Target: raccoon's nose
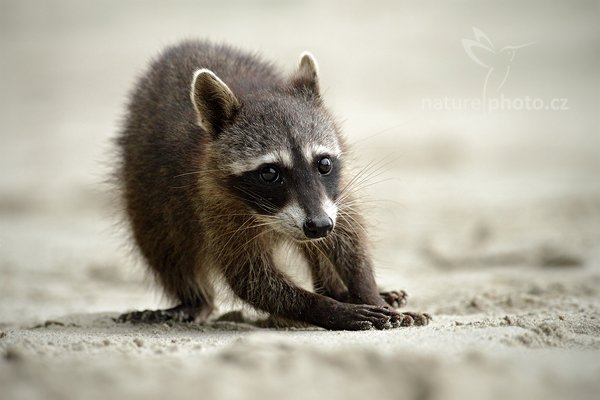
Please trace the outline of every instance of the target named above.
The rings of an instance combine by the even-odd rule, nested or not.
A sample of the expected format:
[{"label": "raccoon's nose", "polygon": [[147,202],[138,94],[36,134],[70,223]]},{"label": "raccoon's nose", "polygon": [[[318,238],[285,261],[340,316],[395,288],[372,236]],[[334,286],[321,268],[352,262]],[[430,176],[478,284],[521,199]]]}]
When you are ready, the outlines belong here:
[{"label": "raccoon's nose", "polygon": [[303,226],[303,230],[306,237],[312,239],[324,237],[328,235],[332,231],[333,227],[333,220],[327,216],[312,218],[307,218]]}]

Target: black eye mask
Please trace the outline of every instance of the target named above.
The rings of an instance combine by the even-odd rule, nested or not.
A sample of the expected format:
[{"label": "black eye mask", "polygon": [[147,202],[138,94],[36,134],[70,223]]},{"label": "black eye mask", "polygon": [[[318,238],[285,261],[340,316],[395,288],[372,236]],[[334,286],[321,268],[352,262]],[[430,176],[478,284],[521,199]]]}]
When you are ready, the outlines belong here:
[{"label": "black eye mask", "polygon": [[256,170],[246,172],[238,176],[230,176],[228,184],[233,194],[242,200],[258,213],[268,215],[274,215],[286,206],[294,198],[309,215],[320,210],[322,201],[320,193],[324,190],[328,198],[335,202],[339,191],[339,180],[341,169],[341,160],[328,156],[319,156],[310,164],[299,156],[293,158],[296,166],[292,169],[273,164],[269,164],[262,166]]}]

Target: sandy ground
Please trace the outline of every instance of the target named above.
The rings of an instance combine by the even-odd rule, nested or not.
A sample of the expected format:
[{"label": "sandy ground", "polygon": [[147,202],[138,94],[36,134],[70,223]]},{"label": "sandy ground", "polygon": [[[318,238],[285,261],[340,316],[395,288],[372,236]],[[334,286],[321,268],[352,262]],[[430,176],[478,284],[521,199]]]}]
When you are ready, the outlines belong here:
[{"label": "sandy ground", "polygon": [[[502,7],[459,2],[449,4],[381,2],[372,7],[355,3],[239,3],[216,9],[200,2],[157,3],[5,2],[0,3],[0,119],[2,123],[0,154],[0,399],[153,398],[299,398],[528,399],[596,399],[600,389],[600,125],[598,115],[600,79],[598,3],[502,2]],[[410,294],[408,309],[430,312],[435,318],[430,326],[366,332],[329,332],[318,329],[267,329],[250,309],[224,302],[210,324],[117,325],[112,318],[127,310],[167,306],[139,263],[130,256],[109,189],[101,183],[111,166],[110,137],[114,137],[128,88],[149,57],[165,44],[190,36],[207,36],[259,50],[289,70],[302,50],[309,49],[319,58],[326,99],[341,119],[354,148],[357,166],[382,166],[365,189],[365,203],[370,211],[378,279],[384,289],[404,289]],[[460,40],[473,37],[472,26],[480,28],[500,46],[536,41],[516,55],[502,93],[510,97],[568,98],[568,111],[522,111],[426,110],[422,99],[479,97],[486,72],[467,57]]]}]

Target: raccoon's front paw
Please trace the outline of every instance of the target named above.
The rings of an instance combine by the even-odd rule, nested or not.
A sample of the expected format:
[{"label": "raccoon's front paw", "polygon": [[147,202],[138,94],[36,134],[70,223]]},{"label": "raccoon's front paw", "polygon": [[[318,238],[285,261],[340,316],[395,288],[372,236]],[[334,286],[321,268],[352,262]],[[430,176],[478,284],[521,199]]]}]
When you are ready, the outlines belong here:
[{"label": "raccoon's front paw", "polygon": [[387,304],[394,308],[399,308],[404,306],[407,304],[407,300],[408,294],[403,290],[399,290],[397,291],[380,292],[380,295]]},{"label": "raccoon's front paw", "polygon": [[401,326],[424,326],[429,324],[432,319],[431,315],[427,313],[409,312],[402,312],[401,315],[402,317]]},{"label": "raccoon's front paw", "polygon": [[343,330],[352,330],[389,329],[401,326],[403,320],[403,316],[394,310],[386,307],[357,304],[359,305],[344,304],[344,306],[337,309],[334,315],[330,316],[328,323],[330,329]]}]

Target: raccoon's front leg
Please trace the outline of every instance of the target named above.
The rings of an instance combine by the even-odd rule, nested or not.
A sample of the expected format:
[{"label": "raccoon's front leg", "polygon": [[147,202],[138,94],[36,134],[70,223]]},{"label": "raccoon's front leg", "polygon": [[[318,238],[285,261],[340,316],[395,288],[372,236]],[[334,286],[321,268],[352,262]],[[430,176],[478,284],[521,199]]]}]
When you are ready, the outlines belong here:
[{"label": "raccoon's front leg", "polygon": [[259,309],[281,317],[309,323],[328,329],[339,330],[388,329],[400,325],[402,316],[390,308],[375,305],[342,303],[331,298],[299,288],[291,282],[273,266],[272,261],[267,257],[249,261],[244,265],[233,265],[224,269],[226,279],[236,295],[253,306]]},{"label": "raccoon's front leg", "polygon": [[[375,280],[371,258],[365,245],[366,241],[364,230],[356,226],[360,221],[359,215],[349,216],[345,214],[340,214],[338,221],[338,230],[329,237],[321,244],[315,243],[319,248],[317,253],[325,257],[330,261],[348,290],[347,301],[358,304],[367,304],[381,306],[401,306],[406,302],[406,292],[394,292],[380,293]],[[431,319],[430,315],[426,313],[410,312],[403,312],[402,325],[427,325]]]},{"label": "raccoon's front leg", "polygon": [[392,291],[380,292],[380,296],[383,298],[386,303],[395,308],[401,308],[407,304],[407,300],[408,294],[403,290],[394,290]]},{"label": "raccoon's front leg", "polygon": [[[302,247],[302,249],[310,268],[315,292],[335,299],[344,302],[352,302],[348,290],[323,250],[321,250],[314,245],[310,243]],[[398,308],[406,306],[408,294],[403,290],[380,292],[379,294],[386,304],[394,308]]]},{"label": "raccoon's front leg", "polygon": [[334,233],[331,238],[327,238],[328,243],[314,243],[318,248],[311,264],[314,265],[321,265],[320,272],[325,270],[323,264],[328,263],[330,264],[329,268],[334,270],[329,273],[334,273],[341,279],[341,283],[347,288],[345,295],[344,301],[360,304],[368,304],[382,306],[389,306],[388,302],[384,299],[380,293],[375,280],[371,261],[367,251],[361,243],[358,243],[358,238],[349,237],[347,234],[340,234]]},{"label": "raccoon's front leg", "polygon": [[342,302],[348,302],[348,290],[335,269],[331,266],[331,262],[327,260],[324,253],[320,251],[314,244],[309,242],[302,246],[301,249],[310,268],[314,291],[319,294],[329,297]]}]

